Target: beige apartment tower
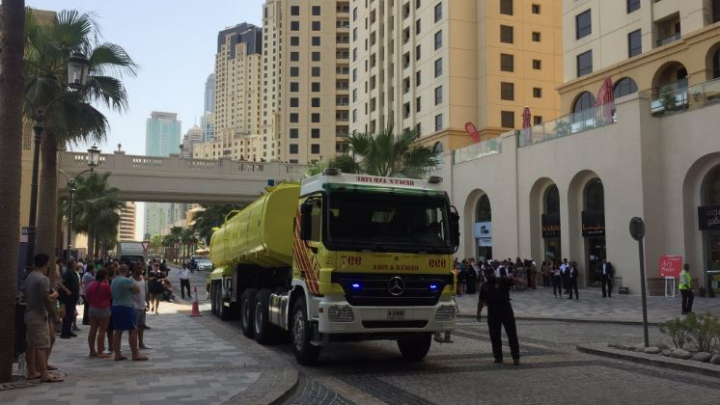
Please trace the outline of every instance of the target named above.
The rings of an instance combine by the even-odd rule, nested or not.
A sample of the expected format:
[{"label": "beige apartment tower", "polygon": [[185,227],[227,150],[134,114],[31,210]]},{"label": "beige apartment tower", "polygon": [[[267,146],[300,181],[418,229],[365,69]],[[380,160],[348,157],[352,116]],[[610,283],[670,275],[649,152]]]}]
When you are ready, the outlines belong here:
[{"label": "beige apartment tower", "polygon": [[343,150],[343,140],[349,133],[349,79],[350,63],[349,38],[350,26],[349,19],[350,1],[307,0],[303,1],[267,0],[263,8],[263,105],[262,122],[263,154],[267,153],[269,158],[292,163],[306,163],[326,159]]},{"label": "beige apartment tower", "polygon": [[223,30],[218,35],[215,71],[215,141],[212,143],[216,153],[212,158],[226,157],[238,160],[249,160],[249,153],[241,145],[246,145],[245,138],[259,135],[262,115],[262,29],[251,24],[244,23]]},{"label": "beige apartment tower", "polygon": [[489,138],[521,125],[524,106],[529,106],[536,121],[553,119],[558,113],[559,101],[554,87],[562,83],[562,51],[561,0],[488,0],[385,0],[385,1],[352,1],[351,32],[352,61],[351,100],[351,130],[372,133],[392,124],[396,132],[416,128],[422,135],[423,143],[441,150],[455,149],[473,142],[465,130],[465,124],[470,121],[477,127],[482,138]]},{"label": "beige apartment tower", "polygon": [[673,100],[674,108],[705,101],[687,97],[688,93],[706,93],[706,90],[691,88],[720,78],[720,57],[718,39],[720,35],[720,0],[672,0],[652,1],[630,0],[590,0],[582,1],[564,0],[563,16],[564,30],[564,68],[566,83],[559,87],[563,114],[578,113],[595,105],[599,89],[604,79],[608,76],[613,80],[615,99],[639,92],[651,94],[654,113],[662,113],[665,108],[662,99]]},{"label": "beige apartment tower", "polygon": [[136,206],[134,202],[126,202],[120,211],[120,222],[118,228],[118,239],[121,241],[132,241],[136,240],[135,232],[136,222]]}]

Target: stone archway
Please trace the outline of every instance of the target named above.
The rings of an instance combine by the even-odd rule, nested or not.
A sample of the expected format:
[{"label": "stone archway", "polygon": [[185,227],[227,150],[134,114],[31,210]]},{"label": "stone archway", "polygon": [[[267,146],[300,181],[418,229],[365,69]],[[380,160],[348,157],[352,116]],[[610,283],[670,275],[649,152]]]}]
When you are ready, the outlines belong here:
[{"label": "stone archway", "polygon": [[[560,245],[561,238],[560,207],[561,201],[559,195],[559,191],[555,182],[549,178],[544,177],[537,180],[532,187],[530,193],[530,237],[532,257],[538,261],[542,261],[548,259],[548,248],[552,248],[553,255],[561,256]],[[555,195],[557,196],[557,207],[553,207]],[[563,257],[551,258],[557,260]]]},{"label": "stone archway", "polygon": [[568,210],[569,216],[567,229],[569,233],[569,260],[577,261],[581,277],[580,284],[585,286],[592,285],[595,280],[593,273],[600,260],[606,256],[605,229],[605,188],[599,175],[592,170],[585,170],[576,174],[570,182],[568,192]]},{"label": "stone archway", "polygon": [[475,189],[467,197],[463,211],[463,239],[464,255],[468,257],[474,257],[478,255],[478,241],[475,234],[475,224],[479,222],[490,222],[492,218],[487,218],[479,216],[478,209],[479,205],[486,202],[488,210],[492,211],[489,197],[485,191],[481,189]]}]

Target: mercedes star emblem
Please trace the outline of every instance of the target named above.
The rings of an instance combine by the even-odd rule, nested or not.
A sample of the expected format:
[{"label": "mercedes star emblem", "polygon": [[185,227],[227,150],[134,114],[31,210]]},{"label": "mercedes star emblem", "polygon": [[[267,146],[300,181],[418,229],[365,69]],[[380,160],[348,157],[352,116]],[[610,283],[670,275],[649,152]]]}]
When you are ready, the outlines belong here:
[{"label": "mercedes star emblem", "polygon": [[391,278],[388,282],[388,291],[391,295],[396,296],[402,295],[405,287],[404,282],[402,278],[397,276]]}]

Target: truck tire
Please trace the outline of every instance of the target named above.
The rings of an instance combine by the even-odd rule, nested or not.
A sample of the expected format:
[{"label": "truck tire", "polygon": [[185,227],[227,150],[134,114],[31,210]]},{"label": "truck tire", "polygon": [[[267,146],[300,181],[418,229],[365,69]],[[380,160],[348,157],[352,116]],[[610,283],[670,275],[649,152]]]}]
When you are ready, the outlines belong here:
[{"label": "truck tire", "polygon": [[224,321],[232,319],[232,312],[231,308],[225,306],[225,300],[222,293],[222,284],[217,282],[215,292],[216,290],[216,307],[217,315],[220,319]]},{"label": "truck tire", "polygon": [[405,359],[415,362],[423,360],[429,352],[432,340],[430,333],[422,333],[415,336],[398,339],[397,343],[401,353]]},{"label": "truck tire", "polygon": [[254,336],[254,303],[258,290],[253,288],[248,288],[243,292],[241,302],[241,322],[243,333],[246,337],[251,338]]},{"label": "truck tire", "polygon": [[297,361],[303,365],[309,365],[313,364],[317,361],[322,347],[311,345],[311,326],[307,314],[305,299],[301,297],[295,303],[292,315],[291,337],[293,350]]},{"label": "truck tire", "polygon": [[271,292],[267,289],[263,289],[256,294],[253,307],[253,329],[255,340],[263,346],[272,342],[273,334],[273,326],[269,321],[269,301]]},{"label": "truck tire", "polygon": [[211,311],[212,315],[217,315],[216,290],[215,292],[217,282],[212,282],[209,289],[210,293]]}]

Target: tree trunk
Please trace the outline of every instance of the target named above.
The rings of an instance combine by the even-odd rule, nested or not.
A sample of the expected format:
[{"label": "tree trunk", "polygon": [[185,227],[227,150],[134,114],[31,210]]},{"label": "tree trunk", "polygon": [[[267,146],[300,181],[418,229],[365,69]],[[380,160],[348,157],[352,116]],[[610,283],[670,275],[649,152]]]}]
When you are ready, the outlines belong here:
[{"label": "tree trunk", "polygon": [[3,262],[0,268],[0,322],[3,326],[0,330],[0,383],[10,381],[15,347],[15,317],[16,279],[18,267],[18,254],[20,223],[20,199],[22,144],[22,115],[24,78],[23,72],[25,5],[25,0],[2,0],[3,25],[0,64],[3,73],[0,82],[0,161],[2,165],[0,172],[0,211],[3,215],[3,219],[0,223],[0,256]]},{"label": "tree trunk", "polygon": [[94,251],[93,249],[95,240],[94,235],[94,230],[91,225],[88,230],[87,234],[88,238],[87,243],[87,257],[90,259],[94,258],[93,253],[94,255]]},{"label": "tree trunk", "polygon": [[56,255],[56,233],[57,229],[56,225],[58,209],[57,186],[57,159],[58,152],[57,143],[57,139],[53,131],[47,130],[43,134],[41,145],[41,151],[42,155],[39,188],[36,246],[35,253],[43,253],[47,254],[53,259]]}]

